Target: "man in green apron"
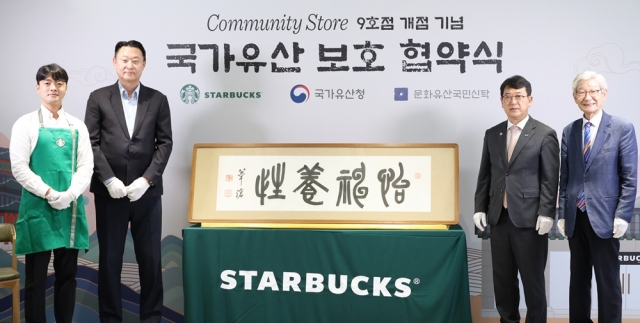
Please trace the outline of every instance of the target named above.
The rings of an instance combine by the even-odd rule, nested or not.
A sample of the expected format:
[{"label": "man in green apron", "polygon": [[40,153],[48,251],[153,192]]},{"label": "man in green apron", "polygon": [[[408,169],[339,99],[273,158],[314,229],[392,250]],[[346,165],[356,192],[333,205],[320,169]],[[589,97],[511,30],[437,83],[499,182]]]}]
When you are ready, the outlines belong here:
[{"label": "man in green apron", "polygon": [[53,267],[55,271],[54,296],[54,311],[56,322],[72,322],[75,302],[78,249],[89,249],[88,230],[82,193],[86,190],[93,172],[93,158],[87,129],[82,121],[66,113],[62,107],[62,102],[67,90],[68,75],[65,70],[56,64],[41,66],[36,75],[36,90],[41,98],[41,108],[19,118],[13,126],[10,145],[10,154],[13,175],[23,187],[18,219],[16,223],[16,254],[25,256],[25,292],[24,297],[26,322],[46,322],[45,307],[45,283],[52,251],[54,256]]}]

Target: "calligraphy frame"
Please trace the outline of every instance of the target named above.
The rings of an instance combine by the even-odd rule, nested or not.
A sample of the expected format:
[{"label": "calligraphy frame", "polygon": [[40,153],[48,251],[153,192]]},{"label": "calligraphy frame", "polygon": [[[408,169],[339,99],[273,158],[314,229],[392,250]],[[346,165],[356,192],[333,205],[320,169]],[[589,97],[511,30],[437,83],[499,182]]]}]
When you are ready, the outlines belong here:
[{"label": "calligraphy frame", "polygon": [[[458,145],[450,143],[410,144],[370,144],[358,143],[354,144],[290,143],[248,144],[214,143],[197,143],[193,148],[189,210],[188,221],[210,227],[302,228],[367,229],[442,229],[459,223],[459,174]],[[223,156],[405,156],[429,156],[431,161],[431,198],[432,208],[430,212],[361,212],[273,211],[221,211],[216,209],[219,183],[211,178],[218,178],[218,160]]]}]

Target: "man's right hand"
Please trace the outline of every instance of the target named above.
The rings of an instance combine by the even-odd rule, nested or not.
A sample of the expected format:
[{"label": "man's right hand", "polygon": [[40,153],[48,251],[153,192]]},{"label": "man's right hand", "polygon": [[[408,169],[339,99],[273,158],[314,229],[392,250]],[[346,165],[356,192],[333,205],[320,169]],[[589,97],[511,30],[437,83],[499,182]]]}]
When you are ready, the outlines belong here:
[{"label": "man's right hand", "polygon": [[122,181],[117,178],[116,178],[109,182],[106,186],[111,197],[115,199],[123,198],[123,197],[127,196],[127,193],[126,188]]},{"label": "man's right hand", "polygon": [[482,212],[478,212],[473,215],[473,219],[476,226],[479,230],[484,231],[487,224],[487,218],[486,213]]}]

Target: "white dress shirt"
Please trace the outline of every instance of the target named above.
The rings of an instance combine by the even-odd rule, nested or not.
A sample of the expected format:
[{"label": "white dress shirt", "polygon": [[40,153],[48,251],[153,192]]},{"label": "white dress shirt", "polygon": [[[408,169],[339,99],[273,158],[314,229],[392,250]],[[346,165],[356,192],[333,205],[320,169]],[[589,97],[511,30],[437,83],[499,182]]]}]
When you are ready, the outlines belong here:
[{"label": "white dress shirt", "polygon": [[[516,143],[524,127],[528,121],[530,117],[528,114],[526,117],[517,124],[516,125],[519,129],[520,130],[516,132],[515,137]],[[509,121],[508,119],[507,124],[507,148],[509,144],[511,139],[511,133],[510,129],[514,124]]]},{"label": "white dress shirt", "polygon": [[40,125],[38,111],[42,111],[43,124],[45,128],[71,128],[78,129],[77,170],[72,176],[71,185],[68,190],[77,198],[85,191],[89,184],[93,173],[93,154],[86,125],[80,120],[68,114],[61,108],[58,112],[58,118],[54,119],[50,111],[41,105],[40,110],[29,113],[19,118],[13,125],[9,147],[12,172],[15,178],[26,190],[39,197],[43,198],[51,187],[29,168],[30,158],[38,141]]},{"label": "white dress shirt", "polygon": [[136,119],[138,100],[138,96],[140,88],[140,82],[132,94],[129,100],[128,93],[120,83],[119,80],[117,83],[120,91],[121,99],[125,116],[125,119],[130,138],[132,136],[134,131],[135,117]]}]

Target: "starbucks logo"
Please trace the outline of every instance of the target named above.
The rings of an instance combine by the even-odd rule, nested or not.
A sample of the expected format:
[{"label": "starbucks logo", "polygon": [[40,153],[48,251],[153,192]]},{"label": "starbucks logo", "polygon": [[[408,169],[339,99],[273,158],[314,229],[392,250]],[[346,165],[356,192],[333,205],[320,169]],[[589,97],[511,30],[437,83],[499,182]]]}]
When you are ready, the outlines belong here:
[{"label": "starbucks logo", "polygon": [[62,138],[58,138],[56,141],[56,145],[62,148],[63,147],[64,147],[66,143],[65,142]]},{"label": "starbucks logo", "polygon": [[194,104],[199,100],[200,96],[200,91],[197,86],[196,86],[192,84],[188,84],[184,86],[183,86],[180,91],[180,97],[183,102],[187,104]]}]

